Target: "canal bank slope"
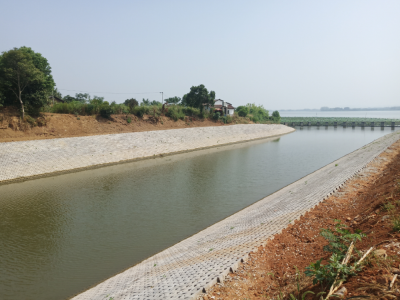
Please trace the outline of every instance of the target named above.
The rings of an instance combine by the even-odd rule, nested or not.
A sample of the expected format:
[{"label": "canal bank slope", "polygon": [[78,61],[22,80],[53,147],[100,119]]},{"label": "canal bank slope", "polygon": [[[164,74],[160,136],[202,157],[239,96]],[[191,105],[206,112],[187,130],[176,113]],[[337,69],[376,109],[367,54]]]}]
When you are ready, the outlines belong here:
[{"label": "canal bank slope", "polygon": [[[257,299],[289,299],[289,295],[294,294],[297,300],[308,291],[313,291],[314,295],[308,294],[306,300],[320,300],[319,293],[324,292],[325,297],[331,286],[323,284],[312,284],[313,278],[304,276],[305,269],[318,260],[322,258],[322,265],[328,265],[331,254],[324,249],[329,243],[320,233],[322,228],[335,231],[335,220],[339,220],[352,232],[362,231],[367,236],[360,241],[356,241],[355,247],[363,253],[373,247],[388,257],[382,257],[371,255],[367,257],[368,263],[363,266],[356,276],[350,276],[342,283],[347,292],[347,297],[378,299],[400,299],[400,282],[393,277],[400,275],[399,267],[400,261],[400,225],[400,142],[399,140],[382,153],[363,170],[342,188],[278,234],[264,246],[260,246],[257,252],[251,252],[248,261],[240,266],[236,272],[229,275],[223,283],[214,286],[207,294],[202,296],[203,300],[220,299],[228,300]],[[393,281],[393,287],[389,289],[389,283]],[[339,298],[334,296],[330,299]]]},{"label": "canal bank slope", "polygon": [[246,124],[227,126],[203,127],[128,133],[66,138],[16,142],[0,143],[0,183],[7,183],[12,181],[28,179],[34,177],[51,175],[124,162],[189,151],[265,138],[290,133],[295,129],[282,125],[272,124]]},{"label": "canal bank slope", "polygon": [[361,171],[381,153],[400,138],[400,132],[393,132],[329,164],[218,223],[179,243],[147,259],[133,267],[76,296],[73,300],[102,299],[195,299],[218,282],[223,282],[228,273],[237,269],[241,262],[246,260],[249,254],[285,228],[293,221],[299,218],[315,206],[329,197],[347,182]]}]

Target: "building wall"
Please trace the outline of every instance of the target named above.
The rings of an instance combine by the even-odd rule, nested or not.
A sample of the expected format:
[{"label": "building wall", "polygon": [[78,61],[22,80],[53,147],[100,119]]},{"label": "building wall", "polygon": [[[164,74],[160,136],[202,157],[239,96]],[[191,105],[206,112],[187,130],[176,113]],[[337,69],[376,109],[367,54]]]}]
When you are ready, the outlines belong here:
[{"label": "building wall", "polygon": [[227,109],[227,115],[233,116],[234,114],[234,109]]}]

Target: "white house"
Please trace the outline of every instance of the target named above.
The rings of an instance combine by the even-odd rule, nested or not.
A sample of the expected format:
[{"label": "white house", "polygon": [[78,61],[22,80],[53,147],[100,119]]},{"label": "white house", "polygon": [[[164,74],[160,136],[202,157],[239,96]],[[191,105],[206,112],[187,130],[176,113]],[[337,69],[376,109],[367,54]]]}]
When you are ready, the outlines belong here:
[{"label": "white house", "polygon": [[[231,103],[225,101],[220,99],[216,99],[215,101],[214,99],[214,105],[210,107],[214,108],[215,113],[216,112],[220,112],[222,116],[226,115],[233,116],[234,114],[234,108]],[[206,105],[208,104],[202,104],[207,107],[204,108],[208,110],[211,108]]]}]

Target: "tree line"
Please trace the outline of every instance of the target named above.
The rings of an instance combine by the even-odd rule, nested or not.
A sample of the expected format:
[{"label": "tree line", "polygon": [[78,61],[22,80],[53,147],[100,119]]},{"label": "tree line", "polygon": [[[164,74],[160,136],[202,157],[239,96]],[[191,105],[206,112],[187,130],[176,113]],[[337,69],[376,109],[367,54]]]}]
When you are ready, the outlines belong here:
[{"label": "tree line", "polygon": [[[204,107],[212,107],[215,100],[215,91],[210,91],[202,84],[191,87],[189,92],[181,97],[176,96],[165,99],[165,104],[155,100],[143,99],[140,103],[134,98],[127,99],[123,104],[118,104],[114,101],[110,103],[102,97],[91,95],[87,93],[76,93],[75,96],[67,95],[63,97],[61,93],[56,87],[48,60],[39,53],[35,52],[30,48],[25,46],[2,52],[0,56],[0,106],[13,106],[19,108],[24,119],[26,112],[33,115],[41,112],[70,113],[86,115],[99,114],[109,118],[111,114],[124,113],[131,113],[141,116],[150,112],[149,107],[153,107],[152,112],[168,113],[172,119],[182,119],[186,115],[196,115],[201,118],[209,114],[214,119],[218,120],[221,116],[212,110],[204,111]],[[261,106],[253,104],[248,104],[244,106],[239,106],[236,111],[240,117],[246,117],[255,122],[262,122],[270,120],[277,120],[279,113],[275,111],[271,119],[267,110]],[[57,103],[53,101],[57,98],[62,99],[64,103]],[[164,110],[166,104],[175,106]]]}]

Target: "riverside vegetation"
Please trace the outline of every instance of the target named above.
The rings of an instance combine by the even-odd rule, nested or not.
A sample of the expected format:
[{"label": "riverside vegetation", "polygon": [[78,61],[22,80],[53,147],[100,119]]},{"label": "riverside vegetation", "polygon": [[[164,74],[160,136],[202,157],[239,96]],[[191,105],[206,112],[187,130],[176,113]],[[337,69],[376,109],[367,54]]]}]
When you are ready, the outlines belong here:
[{"label": "riverside vegetation", "polygon": [[[238,113],[233,116],[223,116],[212,108],[215,98],[215,91],[208,91],[204,85],[192,86],[189,92],[181,98],[176,96],[166,99],[164,104],[155,100],[143,99],[140,104],[136,99],[127,99],[123,104],[118,104],[114,101],[106,101],[103,97],[95,96],[91,97],[88,93],[78,93],[73,96],[67,95],[63,97],[57,89],[51,73],[50,63],[40,53],[36,53],[30,47],[22,47],[4,51],[0,56],[0,112],[6,108],[10,111],[17,111],[9,108],[15,108],[19,110],[21,119],[18,128],[28,128],[32,126],[45,126],[44,117],[40,113],[67,114],[73,114],[78,118],[84,116],[98,115],[109,120],[113,114],[125,114],[127,122],[131,123],[132,118],[128,115],[133,115],[141,118],[147,114],[158,122],[162,122],[162,116],[175,120],[207,119],[221,122],[225,124],[236,123],[280,123],[279,111],[274,112],[271,117],[267,109],[253,104],[248,104],[237,108]],[[3,128],[5,119],[5,113],[0,118]]]}]

